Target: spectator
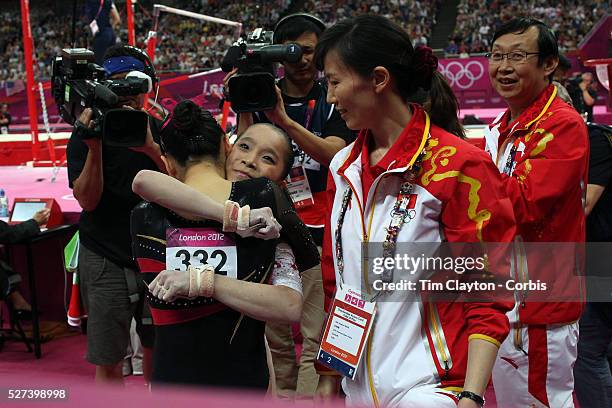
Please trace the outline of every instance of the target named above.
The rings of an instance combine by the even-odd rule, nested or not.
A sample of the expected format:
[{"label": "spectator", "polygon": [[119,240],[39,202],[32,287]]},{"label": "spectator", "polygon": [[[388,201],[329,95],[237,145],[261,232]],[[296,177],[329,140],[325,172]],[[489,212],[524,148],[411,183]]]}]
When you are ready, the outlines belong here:
[{"label": "spectator", "polygon": [[448,46],[445,49],[445,53],[448,54],[458,54],[459,50],[459,49],[456,43],[453,39],[450,39],[449,42]]},{"label": "spectator", "polygon": [[489,3],[476,0],[462,0],[457,7],[458,13],[455,28],[451,37],[456,41],[465,40],[468,47],[468,52],[478,52],[481,43],[485,50],[490,47],[491,35],[500,25],[517,16],[528,16],[540,19],[549,26],[558,34],[559,48],[562,51],[575,49],[591,29],[605,14],[609,6],[609,2],[598,0],[559,0],[553,4],[544,0],[533,0],[528,2],[515,0]]},{"label": "spectator", "polygon": [[568,80],[568,91],[571,97],[575,108],[583,117],[588,122],[593,122],[593,107],[597,98],[596,84],[594,82],[594,75],[590,72],[586,72]]},{"label": "spectator", "polygon": [[0,106],[0,134],[8,134],[9,132],[9,127],[12,121],[12,117],[8,111],[8,104],[6,103],[1,103]]}]

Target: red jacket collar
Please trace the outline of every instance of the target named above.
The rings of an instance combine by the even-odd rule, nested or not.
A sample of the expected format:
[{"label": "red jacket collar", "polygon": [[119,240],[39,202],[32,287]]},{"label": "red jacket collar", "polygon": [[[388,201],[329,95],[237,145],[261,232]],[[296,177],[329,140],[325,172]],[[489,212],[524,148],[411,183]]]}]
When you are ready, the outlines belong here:
[{"label": "red jacket collar", "polygon": [[499,123],[500,125],[500,134],[506,133],[509,129],[518,130],[526,130],[543,115],[548,109],[556,96],[556,87],[551,83],[526,110],[522,112],[516,120],[509,124],[510,112],[508,109],[503,115],[493,126]]},{"label": "red jacket collar", "polygon": [[[420,145],[425,127],[425,112],[421,106],[414,104],[410,104],[412,112],[412,117],[398,138],[389,150],[376,166],[388,170],[407,167],[412,157]],[[369,129],[362,129],[359,134],[348,156],[338,170],[338,174],[343,174],[350,165],[355,162],[361,153],[369,151],[367,144],[372,136]]]}]

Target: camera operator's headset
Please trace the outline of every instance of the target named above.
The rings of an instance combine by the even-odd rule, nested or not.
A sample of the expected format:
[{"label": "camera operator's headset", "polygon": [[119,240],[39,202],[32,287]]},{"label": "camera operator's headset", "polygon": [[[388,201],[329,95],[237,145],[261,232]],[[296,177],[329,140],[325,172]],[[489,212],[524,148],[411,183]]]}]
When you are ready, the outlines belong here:
[{"label": "camera operator's headset", "polygon": [[291,14],[282,18],[278,21],[274,27],[273,43],[276,44],[278,43],[277,39],[276,34],[280,27],[297,19],[300,18],[304,19],[312,23],[323,31],[326,29],[325,23],[319,18],[313,15],[306,13],[294,13],[296,14]]},{"label": "camera operator's headset", "polygon": [[159,79],[156,74],[156,71],[152,62],[148,55],[145,52],[138,48],[130,45],[123,45],[123,48],[131,50],[140,55],[142,58],[144,65],[143,73],[145,73],[151,80],[151,85],[152,89],[148,92],[154,91],[157,96],[157,94]]}]

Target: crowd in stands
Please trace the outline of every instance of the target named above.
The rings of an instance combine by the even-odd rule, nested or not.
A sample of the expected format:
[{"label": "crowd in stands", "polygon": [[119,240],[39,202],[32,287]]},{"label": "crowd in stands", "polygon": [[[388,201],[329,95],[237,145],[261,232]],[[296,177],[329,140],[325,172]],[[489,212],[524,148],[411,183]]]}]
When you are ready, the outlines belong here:
[{"label": "crowd in stands", "polygon": [[[159,20],[156,56],[156,66],[159,71],[194,72],[218,67],[226,49],[238,38],[234,27],[201,21],[162,12]],[[441,0],[405,0],[377,1],[339,0],[332,2],[317,0],[306,0],[301,11],[313,13],[331,25],[342,18],[370,12],[384,15],[397,21],[410,33],[415,45],[428,43],[432,28],[435,23],[436,10]],[[292,3],[288,0],[249,1],[237,0],[211,0],[203,2],[199,0],[186,0],[173,3],[174,7],[244,23],[243,33],[261,27],[271,30],[273,25]],[[48,8],[31,7],[31,23],[36,50],[35,77],[45,79],[51,76],[51,61],[54,55],[58,55],[61,49],[70,45],[72,27],[62,15],[56,14]],[[0,50],[5,50],[0,55],[0,78],[7,80],[23,79],[25,75],[22,50],[21,15],[18,9],[11,12],[4,12],[0,27]],[[142,1],[135,9],[136,38],[137,46],[144,48],[148,33],[152,28],[152,2]],[[91,38],[87,32],[86,22],[78,20],[77,25],[78,46],[88,47]],[[127,37],[127,27],[125,23],[125,8],[118,5],[123,21],[118,37],[125,41]]]},{"label": "crowd in stands", "polygon": [[[192,72],[218,67],[226,50],[237,38],[237,33],[233,27],[214,23],[209,23],[168,13],[161,13],[158,29],[158,39],[156,55],[156,66],[159,71]],[[72,26],[62,14],[48,8],[31,7],[30,17],[35,49],[35,78],[48,79],[51,75],[51,61],[63,48],[71,46]],[[205,3],[198,1],[180,1],[173,4],[174,7],[235,21],[247,22],[242,31],[249,31],[260,26],[268,27],[277,20],[289,4],[289,0],[247,1],[239,0],[209,1]],[[18,9],[1,13],[0,32],[0,80],[16,80],[25,78],[25,74],[22,41],[21,14]],[[137,46],[144,48],[146,37],[152,26],[152,3],[142,2],[135,9],[136,38]],[[87,30],[86,22],[79,20],[76,25],[77,35],[77,47],[90,47],[91,37]],[[127,31],[125,7],[118,6],[123,21],[118,36],[122,41],[127,41]]]},{"label": "crowd in stands", "polygon": [[[489,49],[492,34],[499,25],[516,15],[527,15],[541,19],[551,26],[559,36],[559,43],[562,51],[574,49],[599,19],[607,12],[608,2],[603,0],[559,0],[553,4],[545,0],[518,1],[514,0],[462,0],[458,6],[458,14],[455,29],[445,50],[447,54],[463,54],[485,52]],[[156,65],[160,72],[168,71],[189,73],[218,67],[226,50],[238,37],[234,27],[192,19],[162,12],[159,20]],[[399,22],[410,34],[414,45],[429,44],[432,29],[436,23],[436,14],[442,0],[378,0],[371,1],[351,0],[306,0],[300,10],[317,15],[330,25],[344,18],[364,13],[380,14]],[[177,0],[172,6],[243,23],[243,34],[259,27],[271,30],[275,21],[286,12],[291,4],[290,0],[247,1],[242,0]],[[51,76],[51,60],[62,48],[70,46],[72,27],[65,15],[50,7],[31,7],[31,24],[35,48],[35,78],[46,79]],[[11,11],[3,11],[0,15],[0,80],[25,79],[22,40],[21,16],[18,8]],[[135,9],[136,38],[137,46],[144,48],[148,32],[152,29],[152,2],[144,0],[138,3]],[[91,41],[85,21],[79,20],[76,27],[77,46],[87,47]],[[123,20],[118,38],[127,41],[127,27],[125,21],[125,6],[118,5]]]},{"label": "crowd in stands", "polygon": [[379,14],[393,20],[403,26],[409,33],[413,41],[413,45],[428,45],[432,30],[436,22],[437,9],[443,0],[396,0],[386,1],[376,0],[372,1],[350,0],[338,0],[334,1],[318,0],[307,0],[304,5],[303,11],[317,15],[324,21],[331,25],[342,19],[365,13]]},{"label": "crowd in stands", "polygon": [[[218,67],[226,51],[237,38],[238,34],[235,27],[214,23],[207,22],[167,13],[161,13],[157,32],[158,36],[156,55],[156,66],[159,71],[188,72],[195,72],[207,69]],[[249,32],[258,27],[270,29],[272,24],[277,21],[287,8],[290,2],[286,0],[250,1],[239,0],[211,1],[206,2],[194,1],[179,2],[176,7],[203,14],[243,23],[243,33]],[[147,16],[136,20],[137,45],[144,48],[147,34],[151,27],[152,19]],[[120,35],[120,38],[128,37],[126,31]],[[140,13],[147,13],[141,8]]]},{"label": "crowd in stands", "polygon": [[546,0],[461,0],[459,5],[455,29],[445,50],[446,54],[463,54],[487,52],[489,50],[493,34],[500,25],[516,16],[527,16],[541,20],[554,30],[558,37],[559,48],[563,52],[575,49],[591,29],[608,11],[608,1],[602,0],[560,0],[553,2]]}]

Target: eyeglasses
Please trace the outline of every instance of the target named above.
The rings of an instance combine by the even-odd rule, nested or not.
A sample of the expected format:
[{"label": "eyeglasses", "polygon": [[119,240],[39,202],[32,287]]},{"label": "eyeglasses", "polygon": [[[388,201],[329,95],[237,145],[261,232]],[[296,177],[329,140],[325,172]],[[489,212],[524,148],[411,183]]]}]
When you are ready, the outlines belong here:
[{"label": "eyeglasses", "polygon": [[530,55],[539,55],[539,52],[512,51],[507,53],[495,52],[485,54],[486,58],[488,58],[491,63],[501,63],[505,57],[510,63],[524,63]]}]

